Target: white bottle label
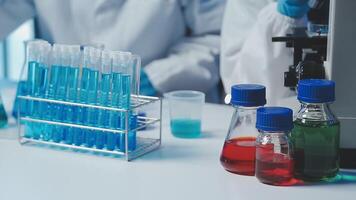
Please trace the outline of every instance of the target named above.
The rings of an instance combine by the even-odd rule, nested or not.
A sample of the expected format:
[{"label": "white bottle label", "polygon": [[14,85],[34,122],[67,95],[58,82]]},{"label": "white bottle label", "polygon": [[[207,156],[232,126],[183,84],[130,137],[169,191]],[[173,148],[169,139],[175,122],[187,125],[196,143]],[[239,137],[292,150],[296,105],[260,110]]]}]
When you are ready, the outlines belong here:
[{"label": "white bottle label", "polygon": [[278,135],[271,135],[271,143],[274,144],[274,153],[276,153],[280,154],[281,152],[281,146],[280,142],[279,137]]}]

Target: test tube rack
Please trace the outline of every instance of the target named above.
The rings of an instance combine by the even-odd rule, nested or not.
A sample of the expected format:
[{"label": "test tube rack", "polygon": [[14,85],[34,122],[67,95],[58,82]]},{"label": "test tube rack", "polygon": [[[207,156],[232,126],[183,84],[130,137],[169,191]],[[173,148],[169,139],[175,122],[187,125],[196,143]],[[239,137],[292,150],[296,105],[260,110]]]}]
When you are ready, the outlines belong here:
[{"label": "test tube rack", "polygon": [[[41,102],[45,103],[96,109],[99,111],[107,110],[106,111],[122,113],[125,117],[125,129],[119,129],[103,128],[94,126],[90,126],[74,123],[61,122],[57,121],[26,116],[21,115],[21,103],[18,104],[17,118],[19,141],[22,145],[36,146],[54,149],[67,150],[76,152],[89,153],[97,155],[107,156],[125,159],[126,161],[130,161],[155,150],[159,148],[161,144],[162,126],[162,99],[158,97],[154,97],[137,95],[131,95],[131,105],[130,109],[122,109],[104,106],[101,106],[64,101],[35,97],[27,95],[25,96],[18,95],[17,98],[21,101]],[[78,129],[82,129],[98,131],[109,134],[125,134],[125,150],[109,150],[105,148],[100,149],[95,147],[88,147],[84,145],[79,146],[72,144],[67,144],[63,142],[56,142],[47,140],[30,138],[25,136],[25,130],[26,123],[34,123],[38,125],[53,125],[59,127],[69,127]],[[137,126],[133,128],[129,126],[129,114],[132,112],[137,112],[146,106],[153,105],[154,103],[156,107],[156,115],[147,112],[145,116],[137,116]],[[136,148],[133,150],[129,150],[129,140],[128,133],[131,131],[137,131],[136,136]]]}]

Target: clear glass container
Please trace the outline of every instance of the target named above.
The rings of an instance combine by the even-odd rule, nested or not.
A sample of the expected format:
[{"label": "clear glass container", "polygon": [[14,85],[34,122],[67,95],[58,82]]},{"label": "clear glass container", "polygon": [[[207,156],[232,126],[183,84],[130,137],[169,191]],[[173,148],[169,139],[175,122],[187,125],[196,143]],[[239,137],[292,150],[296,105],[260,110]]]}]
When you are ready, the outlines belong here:
[{"label": "clear glass container", "polygon": [[293,177],[293,161],[292,157],[291,144],[289,143],[288,134],[291,132],[272,132],[260,131],[256,144],[256,177],[262,182],[267,184],[278,185],[288,185],[291,181]]},{"label": "clear glass container", "polygon": [[[21,111],[21,115],[27,115],[29,110],[29,105],[27,101],[23,100],[20,101],[17,97],[19,95],[29,95],[31,91],[33,84],[34,77],[40,77],[34,72],[38,72],[35,69],[36,64],[40,59],[40,47],[47,47],[47,49],[49,44],[48,42],[43,40],[36,39],[34,40],[30,40],[25,42],[25,52],[26,58],[24,64],[22,68],[20,79],[17,86],[16,96],[15,101],[13,106],[12,115],[15,118],[17,118],[18,112],[18,107],[20,103],[22,108],[28,108],[28,109],[22,109]],[[43,83],[43,84],[47,81],[42,81],[36,80],[37,83]],[[43,62],[44,64],[48,64],[48,59],[47,61]],[[44,75],[41,76],[45,77]]]},{"label": "clear glass container", "polygon": [[255,173],[255,152],[256,148],[255,144],[258,133],[257,129],[255,128],[256,120],[256,110],[266,104],[265,93],[265,87],[260,85],[246,84],[232,86],[232,96],[231,103],[235,109],[225,141],[220,158],[220,161],[225,170],[236,174],[253,176]]},{"label": "clear glass container", "polygon": [[293,121],[292,110],[281,107],[265,107],[257,111],[257,121],[256,126],[259,130],[259,134],[256,141],[256,177],[263,183],[273,185],[290,185],[293,180],[293,168],[294,164],[292,156],[292,151],[291,144],[288,137],[289,136],[293,126]]},{"label": "clear glass container", "polygon": [[295,177],[307,181],[318,181],[335,177],[339,170],[339,151],[340,129],[340,124],[338,120],[332,112],[329,105],[334,99],[334,82],[325,80],[304,80],[299,82],[298,91],[298,98],[302,104],[294,122],[294,128],[292,132],[291,139],[293,143],[294,150],[295,170]]},{"label": "clear glass container", "polygon": [[170,120],[170,126],[172,134],[176,137],[183,138],[195,138],[200,137],[201,133],[201,126],[202,128],[201,120],[203,112],[203,106],[205,102],[205,94],[201,92],[197,91],[189,90],[178,90],[163,94],[167,99],[169,104]]}]

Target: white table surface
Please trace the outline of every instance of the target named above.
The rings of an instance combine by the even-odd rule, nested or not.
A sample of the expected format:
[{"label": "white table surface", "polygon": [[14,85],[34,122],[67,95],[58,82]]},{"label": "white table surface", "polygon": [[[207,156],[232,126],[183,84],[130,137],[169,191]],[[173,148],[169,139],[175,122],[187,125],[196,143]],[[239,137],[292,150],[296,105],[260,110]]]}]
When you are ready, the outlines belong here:
[{"label": "white table surface", "polygon": [[[261,184],[256,178],[252,177],[234,175],[225,171],[220,164],[219,156],[233,110],[227,106],[206,104],[204,108],[203,133],[202,137],[198,139],[177,139],[171,135],[167,118],[168,111],[164,108],[164,117],[162,147],[158,150],[130,162],[112,158],[94,156],[85,154],[58,151],[27,146],[21,146],[16,139],[16,128],[12,122],[7,129],[0,130],[0,200],[46,200],[83,199],[87,200],[124,199],[146,200],[151,199],[179,200],[192,199],[202,199],[206,200],[229,199],[259,199],[318,199],[329,200],[342,199],[356,199],[356,171],[354,182],[345,180],[337,183],[327,184],[319,184],[304,186],[278,187]],[[12,88],[2,83],[0,89],[8,112],[10,107],[14,92]]]}]

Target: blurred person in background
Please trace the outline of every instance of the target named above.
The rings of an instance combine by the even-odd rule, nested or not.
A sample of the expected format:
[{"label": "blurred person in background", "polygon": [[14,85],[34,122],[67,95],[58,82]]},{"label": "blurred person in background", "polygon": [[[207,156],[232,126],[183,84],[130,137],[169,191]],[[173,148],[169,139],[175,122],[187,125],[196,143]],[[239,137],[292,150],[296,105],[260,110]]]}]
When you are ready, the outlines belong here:
[{"label": "blurred person in background", "polygon": [[232,85],[242,83],[257,83],[266,86],[267,100],[268,104],[277,105],[285,98],[295,95],[290,89],[284,86],[284,72],[288,71],[288,67],[293,61],[293,53],[292,49],[286,47],[286,43],[272,43],[272,37],[279,36],[284,36],[292,31],[292,28],[306,26],[306,15],[309,9],[308,0],[228,0],[223,22],[222,33],[220,72],[226,94],[229,94]]},{"label": "blurred person in background", "polygon": [[99,43],[104,45],[106,49],[115,50],[130,51],[141,56],[143,69],[141,73],[141,93],[145,95],[159,95],[169,91],[183,89],[198,90],[207,93],[207,100],[211,102],[217,102],[219,98],[219,71],[220,31],[225,4],[225,0],[89,0],[0,0],[0,40],[4,39],[7,35],[27,20],[32,18],[36,18],[36,37],[52,42],[68,44],[88,44]]}]

